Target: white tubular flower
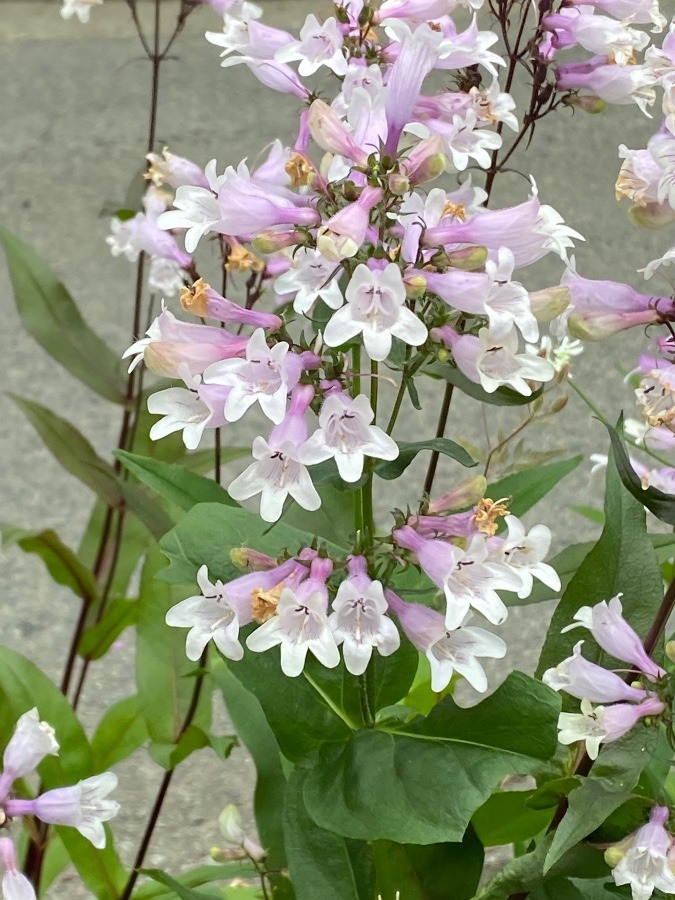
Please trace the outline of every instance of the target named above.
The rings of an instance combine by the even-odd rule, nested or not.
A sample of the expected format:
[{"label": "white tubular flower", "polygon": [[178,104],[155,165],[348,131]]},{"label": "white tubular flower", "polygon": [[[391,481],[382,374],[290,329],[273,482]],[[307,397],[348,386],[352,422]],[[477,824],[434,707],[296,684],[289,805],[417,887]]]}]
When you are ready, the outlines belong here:
[{"label": "white tubular flower", "polygon": [[338,347],[362,333],[366,351],[371,359],[379,361],[385,360],[391,349],[394,336],[413,346],[422,345],[428,336],[426,326],[405,305],[406,293],[400,269],[393,263],[389,263],[382,271],[372,270],[364,264],[358,265],[345,292],[347,303],[332,316],[324,331],[324,342],[331,347]]},{"label": "white tubular flower", "polygon": [[111,772],[107,772],[84,780],[71,787],[59,788],[40,795],[34,802],[34,814],[43,821],[52,824],[68,825],[74,827],[96,847],[100,849],[105,848],[106,838],[103,822],[108,821],[116,815],[120,807],[117,802],[107,799],[107,795],[117,786],[117,776]]},{"label": "white tubular flower", "polygon": [[149,413],[164,416],[152,426],[149,435],[151,440],[159,440],[176,431],[183,431],[183,441],[187,449],[193,450],[198,447],[209,419],[213,416],[212,411],[202,399],[193,391],[176,387],[156,392],[148,397],[147,406]]},{"label": "white tubular flower", "polygon": [[63,19],[69,19],[76,16],[83,25],[89,22],[91,8],[96,5],[102,5],[103,0],[63,0],[63,4],[60,13]]},{"label": "white tubular flower", "polygon": [[508,528],[508,535],[498,551],[498,559],[518,575],[522,581],[522,585],[517,594],[519,598],[523,599],[529,596],[533,587],[533,577],[539,580],[555,591],[559,591],[561,587],[560,579],[556,571],[543,561],[549,551],[552,537],[550,529],[543,525],[535,525],[527,534],[521,521],[513,515],[509,515],[504,518]]},{"label": "white tubular flower", "polygon": [[327,598],[325,588],[311,578],[294,590],[283,588],[277,608],[277,614],[249,635],[246,642],[248,648],[255,652],[263,652],[277,645],[281,645],[281,668],[288,677],[298,677],[304,668],[307,652],[312,652],[325,667],[334,668],[339,664],[340,657],[337,645],[326,615]]},{"label": "white tubular flower", "polygon": [[36,894],[28,879],[20,872],[17,866],[16,854],[13,842],[9,837],[0,837],[0,860],[5,871],[1,883],[3,900],[36,900]]},{"label": "white tubular flower", "polygon": [[157,220],[158,227],[165,230],[180,229],[187,229],[185,236],[185,248],[188,253],[193,253],[202,237],[209,231],[220,231],[221,212],[217,194],[224,176],[216,176],[216,160],[212,159],[205,168],[205,173],[210,189],[199,186],[182,185],[177,188],[173,204],[175,208],[161,214]]},{"label": "white tubular flower", "polygon": [[321,499],[316,490],[306,467],[298,458],[298,448],[290,441],[281,442],[278,446],[271,446],[263,437],[259,436],[253,440],[252,453],[255,460],[243,473],[233,480],[228,489],[230,496],[239,502],[261,494],[260,515],[265,522],[276,522],[281,516],[286,498],[290,495],[302,508],[311,511],[318,509],[321,504]]},{"label": "white tubular flower", "polygon": [[207,645],[211,639],[227,659],[240,660],[243,655],[243,649],[238,638],[239,626],[250,621],[250,602],[248,610],[228,596],[225,586],[219,579],[213,584],[209,579],[207,566],[203,564],[197,572],[197,581],[202,594],[190,597],[180,602],[167,611],[165,621],[169,626],[190,628],[186,641],[186,656],[193,661],[198,661]]},{"label": "white tubular flower", "polygon": [[583,699],[581,703],[581,714],[560,713],[558,725],[559,732],[558,739],[561,744],[568,745],[581,741],[585,742],[586,751],[591,759],[597,759],[601,742],[606,738],[608,733],[603,724],[604,706],[599,706],[594,710],[589,700]]},{"label": "white tubular flower", "polygon": [[33,708],[22,715],[17,721],[14,732],[5,749],[3,757],[3,782],[9,776],[14,780],[25,776],[34,770],[47,755],[58,755],[59,745],[55,738],[54,729],[46,722],[40,721],[37,708]]},{"label": "white tubular flower", "polygon": [[317,251],[309,248],[301,248],[294,254],[292,268],[277,278],[274,284],[275,291],[281,295],[294,293],[293,309],[298,313],[303,314],[309,311],[318,298],[322,299],[331,309],[338,310],[343,303],[343,297],[338,282],[342,269],[326,259]]},{"label": "white tubular flower", "polygon": [[473,336],[461,336],[453,346],[453,354],[458,366],[473,380],[479,382],[488,393],[492,393],[500,386],[507,385],[525,396],[531,395],[532,389],[528,381],[545,382],[555,378],[555,369],[550,361],[529,353],[518,353],[518,337],[514,329],[498,340],[494,339],[487,327],[479,331],[477,345]]},{"label": "white tubular flower", "polygon": [[672,838],[665,828],[669,815],[668,807],[656,807],[651,810],[649,822],[636,831],[628,848],[611,873],[617,886],[630,885],[633,900],[649,900],[656,888],[668,895],[675,893],[675,876],[670,868],[668,852],[672,844]]},{"label": "white tubular flower", "polygon": [[177,263],[172,260],[160,257],[155,257],[150,260],[148,276],[148,286],[150,290],[159,292],[164,298],[170,298],[178,294],[184,286],[183,275],[183,270]]},{"label": "white tubular flower", "polygon": [[454,115],[452,119],[452,124],[437,122],[433,123],[433,130],[439,132],[444,137],[446,150],[450,157],[455,168],[459,171],[463,171],[467,168],[470,159],[474,159],[480,168],[488,168],[491,160],[490,152],[502,146],[502,138],[495,132],[479,128],[476,115],[472,108],[466,112],[464,116]]},{"label": "white tubular flower", "polygon": [[298,460],[309,465],[322,462],[332,457],[335,459],[341,478],[348,482],[357,482],[363,471],[365,456],[389,460],[397,458],[399,451],[396,442],[377,426],[372,425],[374,414],[367,397],[361,394],[353,400],[345,395],[333,394],[324,401],[319,417],[319,429],[298,449]]},{"label": "white tubular flower", "polygon": [[264,414],[276,424],[280,424],[285,416],[288,392],[297,384],[300,374],[300,364],[298,358],[289,353],[290,346],[283,341],[271,348],[267,345],[264,329],[257,328],[246,345],[246,360],[236,359],[223,360],[208,367],[204,373],[204,383],[231,387],[224,408],[225,419],[230,422],[238,421],[253,404],[258,402]]},{"label": "white tubular flower", "polygon": [[381,582],[371,580],[366,573],[366,560],[362,557],[352,557],[348,563],[350,575],[340,585],[332,605],[334,612],[329,616],[328,621],[338,644],[343,644],[343,652],[346,669],[353,675],[360,675],[364,673],[370,661],[374,648],[383,656],[389,656],[400,647],[400,637],[395,625],[386,615],[388,606]]},{"label": "white tubular flower", "polygon": [[348,68],[348,63],[342,52],[343,38],[335,18],[330,16],[321,26],[313,14],[308,15],[300,32],[300,40],[291,42],[284,48],[277,50],[274,58],[279,62],[285,63],[300,61],[298,69],[300,76],[305,77],[312,75],[322,66],[329,68],[337,75],[344,76]]}]

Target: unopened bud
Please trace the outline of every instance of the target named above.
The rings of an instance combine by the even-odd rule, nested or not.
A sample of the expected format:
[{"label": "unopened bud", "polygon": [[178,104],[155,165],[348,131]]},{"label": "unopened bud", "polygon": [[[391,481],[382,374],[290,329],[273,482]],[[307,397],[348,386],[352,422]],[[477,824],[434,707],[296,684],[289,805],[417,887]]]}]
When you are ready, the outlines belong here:
[{"label": "unopened bud", "polygon": [[567,394],[563,394],[555,399],[551,405],[549,409],[549,413],[555,414],[559,412],[567,405],[569,398]]},{"label": "unopened bud", "polygon": [[629,217],[635,226],[651,229],[658,229],[670,224],[675,220],[675,212],[667,202],[663,203],[650,202],[643,206],[635,204],[629,211]]},{"label": "unopened bud", "polygon": [[218,817],[218,825],[222,835],[228,843],[237,846],[241,846],[244,839],[244,834],[242,826],[242,818],[239,809],[233,804],[227,804]]},{"label": "unopened bud", "polygon": [[428,515],[436,515],[443,512],[451,512],[475,506],[483,497],[488,484],[484,475],[476,475],[468,478],[440,497],[430,502],[428,506]]},{"label": "unopened bud", "polygon": [[425,277],[419,274],[409,276],[409,278],[404,278],[404,282],[406,291],[406,296],[410,299],[418,299],[422,297],[426,291],[427,285],[427,281]]},{"label": "unopened bud", "polygon": [[451,354],[449,350],[444,347],[440,347],[437,352],[437,358],[439,362],[447,362],[451,359]]},{"label": "unopened bud", "polygon": [[447,254],[448,266],[466,271],[480,271],[484,269],[488,254],[487,247],[476,246],[450,251]]},{"label": "unopened bud", "polygon": [[409,192],[410,188],[410,181],[404,174],[398,173],[392,173],[388,178],[388,187],[390,192],[396,195],[401,196]]},{"label": "unopened bud", "polygon": [[603,112],[607,105],[606,101],[596,95],[585,95],[569,94],[563,98],[563,104],[569,107],[578,108],[590,114],[598,114]]},{"label": "unopened bud", "polygon": [[569,288],[564,285],[556,285],[529,294],[531,311],[539,323],[546,323],[551,321],[558,316],[566,309],[570,302],[571,296]]},{"label": "unopened bud", "polygon": [[303,238],[302,234],[294,229],[288,230],[275,230],[269,229],[260,232],[256,235],[252,242],[253,247],[260,253],[273,253],[279,250],[302,242]]},{"label": "unopened bud", "polygon": [[278,564],[276,559],[259,551],[250,548],[242,547],[230,549],[230,560],[240,570],[266,571],[272,569]]},{"label": "unopened bud", "polygon": [[228,862],[234,859],[242,859],[242,854],[241,850],[234,848],[222,848],[213,846],[208,853],[215,862]]},{"label": "unopened bud", "polygon": [[606,864],[613,869],[619,864],[625,855],[626,851],[619,846],[614,845],[607,848],[604,853],[604,859]]},{"label": "unopened bud", "polygon": [[443,153],[435,153],[427,158],[422,165],[420,165],[411,177],[411,183],[414,187],[421,183],[434,180],[444,173],[447,165],[447,156]]},{"label": "unopened bud", "polygon": [[665,653],[667,657],[671,662],[675,662],[675,641],[670,639],[665,645]]}]

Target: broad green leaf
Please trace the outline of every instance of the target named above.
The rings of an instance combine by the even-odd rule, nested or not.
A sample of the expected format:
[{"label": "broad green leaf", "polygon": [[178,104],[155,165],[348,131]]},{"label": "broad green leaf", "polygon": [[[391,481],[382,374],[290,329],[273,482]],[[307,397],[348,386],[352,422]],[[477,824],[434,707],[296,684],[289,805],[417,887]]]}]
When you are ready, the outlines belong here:
[{"label": "broad green leaf", "polygon": [[98,456],[89,441],[68,421],[58,416],[46,407],[13,394],[10,396],[26,416],[45,444],[62,467],[81,481],[101,498],[107,505],[117,508],[121,507],[123,499],[121,491],[115,479],[112,467]]},{"label": "broad green leaf", "polygon": [[106,608],[100,621],[85,631],[79,644],[78,651],[81,656],[94,660],[101,658],[125,629],[135,624],[137,620],[139,608],[137,600],[113,600]]},{"label": "broad green leaf", "polygon": [[121,897],[129,875],[115,851],[112,830],[105,824],[106,836],[106,847],[101,850],[96,848],[74,828],[65,826],[57,826],[56,830],[68,853],[72,862],[85,885],[98,900],[116,900]]},{"label": "broad green leaf", "polygon": [[543,874],[543,864],[554,835],[550,833],[540,840],[534,850],[511,860],[477,893],[475,900],[506,900],[512,896],[522,893],[528,894],[542,885],[554,883],[561,878],[568,878],[588,880],[595,879],[606,879],[608,872],[602,851],[585,845],[579,845],[567,853],[554,866],[545,880]]},{"label": "broad green leaf", "polygon": [[[149,551],[144,564],[140,584],[136,648],[136,677],[140,712],[145,721],[151,740],[158,744],[174,744],[178,741],[196,684],[193,674],[196,665],[185,656],[186,630],[165,625],[165,615],[169,608],[185,598],[184,591],[156,580],[155,576],[163,561],[158,549],[154,548]],[[208,692],[203,690],[204,700],[209,701]],[[202,726],[204,722],[196,719],[194,724]]]},{"label": "broad green leaf", "polygon": [[557,485],[560,481],[574,470],[583,459],[582,455],[578,455],[571,458],[529,468],[525,471],[510,475],[490,484],[486,491],[486,495],[494,499],[503,498],[512,498],[509,506],[511,514],[520,517],[537,503]]},{"label": "broad green leaf", "polygon": [[0,243],[5,251],[17,309],[26,330],[52,357],[73,375],[105,399],[118,403],[125,402],[125,384],[119,357],[87,324],[67,290],[50,269],[30,247],[6,229],[0,227]]},{"label": "broad green leaf", "polygon": [[433,451],[453,459],[466,467],[472,467],[478,464],[462,446],[451,440],[443,438],[435,438],[424,441],[412,442],[398,442],[399,450],[399,455],[394,461],[384,461],[377,464],[374,471],[382,479],[390,480],[398,478],[411,463],[419,452],[428,450]]},{"label": "broad green leaf", "polygon": [[[203,865],[177,876],[173,881],[186,888],[197,888],[218,881],[231,881],[235,879],[253,879],[257,874],[252,864],[247,860],[234,860],[230,863],[215,865]],[[175,891],[170,887],[154,879],[153,882],[144,884],[135,889],[133,895],[134,900],[153,900],[169,898],[175,898]],[[164,875],[159,869],[142,869],[141,873],[152,878],[154,873]],[[203,898],[203,893],[197,895]]]},{"label": "broad green leaf", "polygon": [[[256,515],[244,509],[231,508],[221,504],[206,503],[192,508],[172,530],[160,542],[161,549],[170,560],[169,568],[162,571],[162,580],[184,584],[193,584],[196,579],[196,572],[202,564],[206,564],[211,578],[227,582],[243,574],[230,561],[230,550],[242,546],[251,547],[276,556],[286,550],[293,555],[302,547],[310,545],[315,536],[280,522],[271,528]],[[344,555],[347,551],[329,543],[326,548],[333,555]]]},{"label": "broad green leaf", "polygon": [[605,519],[604,512],[598,508],[584,505],[573,505],[569,507],[580,515],[600,525],[604,525]]},{"label": "broad green leaf", "polygon": [[282,769],[279,746],[258,700],[232,673],[220,658],[211,663],[211,672],[215,685],[220,689],[228,714],[241,741],[250,753],[256,768],[256,784],[253,798],[256,821],[261,842],[267,852],[268,865],[274,869],[282,869],[286,864],[282,819],[286,779]]},{"label": "broad green leaf", "polygon": [[309,673],[309,665],[298,678],[289,678],[281,672],[279,648],[274,648],[264,653],[246,652],[242,660],[237,662],[228,662],[228,667],[233,674],[258,700],[281,751],[290,761],[297,761],[306,756],[324,742],[344,741],[358,724],[351,723],[330,696]]},{"label": "broad green leaf", "polygon": [[675,525],[675,495],[668,494],[654,487],[643,488],[641,480],[632,466],[619,433],[623,428],[623,414],[621,414],[615,429],[605,423],[610,437],[612,453],[615,465],[622,483],[627,490],[644,506],[648,508],[657,518],[670,525]]},{"label": "broad green leaf", "polygon": [[108,506],[119,509],[125,504],[143,523],[154,537],[160,538],[172,527],[173,522],[156,502],[137,485],[131,484],[118,478],[112,467],[98,456],[90,443],[73,425],[38,403],[10,394],[11,399],[17,404],[61,466],[97,494]]},{"label": "broad green leaf", "polygon": [[[170,463],[119,450],[115,454],[122,464],[137,478],[161,496],[187,511],[198,503],[211,502],[220,503],[232,506],[237,506],[224,489],[213,480],[189,471],[181,464]],[[238,458],[250,452],[246,449],[234,448],[223,450],[223,462]]]},{"label": "broad green leaf", "polygon": [[198,726],[190,724],[174,743],[161,743],[151,742],[148,748],[149,754],[156,763],[167,770],[174,769],[194,752],[209,745],[209,738],[206,732]]},{"label": "broad green leaf", "polygon": [[631,894],[630,888],[618,889],[612,880],[602,879],[596,879],[554,878],[546,881],[534,889],[529,896],[529,900],[616,900],[621,897],[630,898]]},{"label": "broad green leaf", "polygon": [[[566,590],[569,583],[594,546],[593,541],[570,545],[553,558],[547,561],[557,572],[561,580],[561,590],[555,591],[540,582],[535,582],[533,590],[528,598],[520,599],[511,594],[504,593],[502,597],[507,606],[527,605],[557,598]],[[660,564],[669,560],[675,555],[675,535],[671,534],[656,533],[648,536],[656,552],[656,558]]]},{"label": "broad green leaf", "polygon": [[[461,709],[448,697],[441,701],[426,719],[417,719],[403,730],[361,730],[342,743],[324,745],[319,752],[319,764],[309,773],[303,796],[309,813],[319,826],[344,836],[362,840],[386,839],[404,843],[427,844],[460,841],[472,816],[507,774],[524,774],[538,770],[556,751],[559,698],[542,684],[520,673],[512,673],[499,689],[475,708]],[[439,791],[438,784],[452,784],[452,790]]]},{"label": "broad green leaf", "polygon": [[628,799],[641,773],[651,760],[656,746],[657,734],[656,729],[648,729],[639,723],[634,729],[618,741],[602,749],[588,776],[582,780],[581,785],[570,793],[566,813],[556,830],[552,844],[547,854],[544,871],[548,870],[566,852],[602,825],[608,817]]},{"label": "broad green leaf", "polygon": [[170,888],[174,895],[183,900],[222,900],[223,895],[220,893],[209,893],[198,891],[186,886],[159,869],[142,869],[141,872],[151,878],[155,881]]},{"label": "broad green leaf", "polygon": [[287,857],[292,882],[297,900],[369,900],[373,897],[372,884],[374,876],[371,851],[367,844],[346,839],[316,826],[306,811],[303,800],[303,788],[306,776],[306,770],[295,768],[287,783],[283,822]]},{"label": "broad green leaf", "polygon": [[147,728],[139,710],[137,697],[133,695],[124,698],[109,708],[99,722],[91,742],[93,761],[94,772],[103,772],[130,755],[145,743],[148,738]]},{"label": "broad green leaf", "polygon": [[38,769],[46,790],[74,783],[93,774],[92,753],[84,731],[71,706],[54,683],[36,666],[29,660],[6,647],[0,647],[0,742],[3,748],[13,731],[16,720],[25,712],[36,706],[41,719],[48,722],[54,729],[60,746],[59,757],[47,756]]},{"label": "broad green leaf", "polygon": [[91,572],[82,562],[74,551],[65,544],[54,530],[50,529],[31,531],[0,523],[0,532],[3,548],[16,544],[25,552],[38,555],[44,563],[52,579],[56,582],[69,588],[87,603],[95,602],[98,591],[95,580]]},{"label": "broad green leaf", "polygon": [[373,846],[377,876],[377,896],[384,900],[396,900],[397,896],[406,900],[448,900],[450,888],[452,892],[452,900],[470,900],[474,897],[483,867],[483,847],[473,831],[469,827],[461,843],[447,843],[422,846],[409,844],[403,845],[387,841],[375,842]]},{"label": "broad green leaf", "polygon": [[502,386],[493,392],[486,392],[480,384],[473,382],[458,369],[448,364],[436,363],[421,370],[423,374],[442,379],[453,385],[467,395],[483,404],[505,406],[521,406],[529,404],[543,393],[543,385],[529,396],[525,396],[508,387]]},{"label": "broad green leaf", "polygon": [[[659,564],[653,544],[646,532],[644,507],[623,488],[614,464],[610,459],[607,470],[605,505],[606,523],[599,541],[587,555],[569,584],[554,614],[539,662],[538,675],[572,655],[573,645],[581,638],[577,630],[562,634],[561,629],[571,623],[574,615],[581,606],[592,605],[621,593],[624,615],[640,635],[646,634],[662,601],[663,587]],[[584,656],[594,662],[602,662],[602,653],[585,632]]]},{"label": "broad green leaf", "polygon": [[531,790],[523,791],[496,792],[477,810],[472,819],[472,824],[483,845],[489,847],[528,841],[534,838],[547,827],[553,816],[554,808],[537,809],[529,806],[528,802],[535,792]]},{"label": "broad green leaf", "polygon": [[[321,506],[315,511],[306,511],[296,503],[287,504],[280,526],[294,527],[330,542],[350,545],[349,535],[354,532],[354,504],[360,499],[354,491],[344,489],[344,481],[338,488],[328,484],[318,485],[318,492],[321,498]],[[278,525],[272,530],[271,535],[278,529]]]},{"label": "broad green leaf", "polygon": [[[44,855],[40,880],[40,891],[45,894],[53,883],[64,871],[70,863],[70,858],[66,849],[57,833],[51,835],[46,851]],[[20,845],[17,848],[19,855],[22,849]]]}]

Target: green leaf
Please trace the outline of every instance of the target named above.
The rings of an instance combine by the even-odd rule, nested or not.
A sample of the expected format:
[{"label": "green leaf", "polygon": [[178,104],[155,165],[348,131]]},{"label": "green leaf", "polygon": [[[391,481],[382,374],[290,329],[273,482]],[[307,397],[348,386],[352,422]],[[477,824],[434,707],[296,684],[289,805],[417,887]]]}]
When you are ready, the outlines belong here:
[{"label": "green leaf", "polygon": [[102,397],[117,403],[125,403],[125,387],[119,357],[86,323],[66,288],[33,250],[6,229],[0,227],[0,243],[5,251],[16,304],[24,328],[52,357],[73,375]]},{"label": "green leaf", "polygon": [[583,458],[581,454],[568,459],[530,468],[525,471],[510,475],[489,485],[486,491],[486,495],[495,499],[502,498],[512,498],[509,506],[511,514],[520,517],[537,503],[580,464]]},{"label": "green leaf", "polygon": [[[161,549],[170,560],[169,568],[162,571],[162,580],[184,584],[194,584],[199,566],[206,564],[211,578],[227,582],[243,574],[231,562],[229,554],[231,549],[243,546],[251,547],[276,556],[287,549],[293,555],[300,547],[311,545],[314,535],[280,522],[271,528],[256,515],[244,509],[231,508],[221,504],[207,503],[193,507],[171,531],[160,542]],[[347,551],[329,542],[326,547],[331,555],[345,555]]]},{"label": "green leaf", "polygon": [[[118,450],[114,453],[122,464],[137,478],[161,496],[187,511],[198,503],[211,502],[220,503],[230,506],[237,506],[224,489],[213,480],[189,471],[181,464],[170,463],[133,454],[126,451]],[[249,451],[241,448],[223,449],[220,461],[225,462],[245,456]]]},{"label": "green leaf", "polygon": [[[579,633],[575,631],[562,634],[561,629],[571,623],[574,615],[581,606],[592,606],[621,592],[624,615],[639,634],[644,636],[650,628],[663,597],[663,585],[658,561],[653,544],[646,532],[645,514],[643,506],[623,488],[614,464],[610,459],[607,470],[605,504],[606,523],[599,540],[585,558],[569,584],[554,614],[539,662],[538,675],[572,655],[572,647],[579,639]],[[584,656],[591,661],[602,663],[602,653],[590,638],[584,645]]]},{"label": "green leaf", "polygon": [[560,878],[607,879],[607,866],[604,860],[602,851],[581,845],[566,853],[551,870],[549,877],[545,879],[542,873],[544,861],[553,839],[553,832],[541,839],[534,850],[511,860],[477,893],[475,900],[505,900],[515,894],[522,892],[527,894],[543,885],[554,883]]},{"label": "green leaf", "polygon": [[156,502],[136,485],[118,479],[112,467],[98,456],[89,441],[71,424],[40,404],[9,394],[22,411],[61,466],[87,486],[109,506],[119,510],[125,503],[156,538],[162,537],[172,527],[173,522]]},{"label": "green leaf", "polygon": [[546,858],[544,871],[548,871],[562,855],[602,825],[608,817],[628,799],[641,773],[651,760],[656,746],[657,731],[638,725],[620,740],[603,748],[598,758],[594,763],[588,776],[582,780],[581,785],[570,793],[566,813],[556,830],[552,844]]},{"label": "green leaf", "polygon": [[478,464],[462,446],[451,440],[443,438],[435,438],[424,441],[414,442],[397,442],[399,447],[399,456],[394,460],[381,462],[376,465],[374,471],[381,478],[388,480],[397,479],[411,463],[417,454],[422,451],[429,450],[451,458],[457,461],[465,467],[472,467]]},{"label": "green leaf", "polygon": [[[185,656],[185,630],[166,626],[165,617],[167,610],[185,597],[184,592],[156,580],[155,575],[163,561],[158,549],[154,548],[148,552],[141,577],[136,647],[136,675],[139,709],[147,727],[151,740],[157,744],[175,745],[179,739],[185,717],[191,704],[195,682],[191,675],[196,665]],[[203,690],[205,701],[209,701],[208,692]],[[204,725],[202,721],[195,720],[194,725]]]},{"label": "green leaf", "polygon": [[210,665],[214,684],[220,689],[229,716],[240,739],[251,755],[256,769],[256,783],[253,800],[257,827],[261,843],[267,852],[267,860],[270,868],[281,869],[286,865],[282,820],[286,779],[282,769],[279,746],[258,700],[232,673],[220,658]]},{"label": "green leaf", "polygon": [[283,823],[288,864],[293,886],[297,900],[367,900],[373,896],[372,888],[373,872],[371,853],[368,845],[346,839],[316,826],[306,811],[303,800],[303,788],[307,772],[297,767],[291,775],[287,783]]},{"label": "green leaf", "polygon": [[[229,881],[240,878],[252,879],[257,877],[256,870],[248,860],[234,860],[228,863],[219,865],[207,865],[199,866],[178,876],[173,881],[186,888],[195,888],[217,881]],[[134,900],[154,900],[158,898],[175,898],[175,891],[164,883],[153,877],[157,874],[164,875],[159,869],[142,869],[141,873],[152,878],[154,883],[148,883],[141,885],[134,890],[133,896]],[[198,897],[203,898],[203,894],[199,892]]]},{"label": "green leaf", "polygon": [[106,608],[101,620],[86,630],[81,639],[77,650],[81,656],[94,660],[101,658],[125,629],[135,624],[137,620],[139,608],[137,600],[113,600]]},{"label": "green leaf", "polygon": [[241,661],[233,662],[228,661],[228,667],[233,674],[258,701],[283,755],[291,761],[301,760],[324,742],[345,741],[355,723],[349,724],[344,713],[321,686],[309,673],[311,663],[299,677],[290,679],[281,672],[279,647],[260,654],[246,653]]},{"label": "green leaf", "polygon": [[623,485],[641,504],[649,509],[660,520],[671,525],[675,525],[675,495],[671,495],[653,487],[643,488],[639,477],[632,466],[619,433],[623,428],[623,414],[620,415],[616,429],[604,423],[609,433],[614,462],[620,478]]},{"label": "green leaf", "polygon": [[[326,745],[319,750],[319,764],[309,773],[303,794],[308,812],[320,827],[357,840],[386,839],[404,843],[427,844],[460,841],[471,818],[506,774],[525,774],[541,768],[542,760],[548,760],[556,751],[559,698],[544,685],[520,673],[512,673],[500,688],[477,707],[462,710],[448,697],[441,701],[426,719],[417,719],[403,730],[365,730],[354,733],[347,742]],[[452,784],[452,791],[439,791],[438,784]]]},{"label": "green leaf", "polygon": [[[341,482],[340,486],[334,487],[329,484],[319,485],[318,492],[321,498],[321,506],[315,511],[304,510],[296,503],[289,504],[284,513],[282,523],[286,527],[290,526],[335,543],[350,543],[347,536],[353,533],[354,525],[354,503],[359,499],[355,491],[345,489],[345,483]],[[272,530],[271,535],[278,529],[278,525]]]},{"label": "green leaf", "polygon": [[502,386],[493,392],[486,392],[480,384],[473,382],[458,369],[448,364],[436,363],[421,370],[424,374],[443,379],[458,388],[464,393],[483,404],[503,406],[521,406],[529,404],[543,393],[543,385],[529,396],[525,396],[508,387]]},{"label": "green leaf", "polygon": [[25,552],[38,555],[44,563],[51,577],[56,583],[66,586],[87,603],[94,602],[98,593],[96,582],[91,572],[81,561],[73,550],[64,543],[53,529],[40,530],[24,530],[10,525],[0,524],[0,532],[3,548],[16,544]]},{"label": "green leaf", "polygon": [[65,826],[57,826],[56,830],[83,882],[93,895],[101,900],[116,900],[121,896],[129,875],[115,851],[112,830],[105,824],[106,836],[106,847],[101,850],[96,848],[74,828]]},{"label": "green leaf", "polygon": [[190,724],[174,743],[150,743],[148,750],[150,755],[155,762],[166,770],[171,770],[175,768],[195,751],[202,749],[210,744],[209,738],[205,731],[198,726]]},{"label": "green leaf", "polygon": [[530,893],[529,900],[614,900],[618,897],[631,897],[630,888],[622,890],[617,888],[612,881],[605,879],[589,880],[591,879],[555,878],[546,881]]},{"label": "green leaf", "polygon": [[146,875],[155,881],[170,888],[175,895],[182,900],[213,900],[222,900],[222,894],[199,892],[191,888],[186,886],[162,871],[158,869],[141,869],[142,874]]},{"label": "green leaf", "polygon": [[448,900],[450,885],[452,892],[452,900],[470,900],[474,897],[483,867],[483,848],[472,828],[468,828],[461,843],[447,843],[422,846],[409,844],[403,845],[387,841],[374,842],[373,846],[377,876],[377,895],[383,900],[403,900]]},{"label": "green leaf", "polygon": [[531,808],[528,802],[536,791],[506,791],[493,794],[476,812],[472,819],[473,826],[483,845],[489,847],[513,843],[521,843],[532,839],[548,826],[555,810],[550,807],[542,809]]},{"label": "green leaf", "polygon": [[124,698],[111,706],[100,720],[91,742],[91,747],[94,761],[93,766],[95,772],[103,772],[130,755],[145,743],[148,738],[147,728],[143,719],[140,715],[137,696],[133,695]]}]

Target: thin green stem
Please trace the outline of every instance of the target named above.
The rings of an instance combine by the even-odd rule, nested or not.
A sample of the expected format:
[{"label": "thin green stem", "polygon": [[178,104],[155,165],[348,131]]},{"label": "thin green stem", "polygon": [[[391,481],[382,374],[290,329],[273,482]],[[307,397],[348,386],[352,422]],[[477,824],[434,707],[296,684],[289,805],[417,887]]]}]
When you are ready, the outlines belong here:
[{"label": "thin green stem", "polygon": [[359,676],[360,699],[362,712],[366,726],[372,727],[375,723],[371,702],[367,672]]},{"label": "thin green stem", "polygon": [[[440,438],[444,438],[449,411],[454,389],[454,385],[449,382],[446,385],[435,437]],[[440,455],[438,451],[432,451],[431,457],[424,484],[424,493],[430,495],[433,485]]]},{"label": "thin green stem", "polygon": [[405,379],[407,373],[403,372],[389,420],[386,430],[387,435],[391,435],[395,426],[402,404],[403,399],[405,395],[406,387]]}]

